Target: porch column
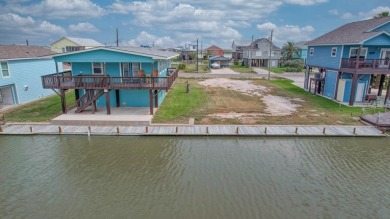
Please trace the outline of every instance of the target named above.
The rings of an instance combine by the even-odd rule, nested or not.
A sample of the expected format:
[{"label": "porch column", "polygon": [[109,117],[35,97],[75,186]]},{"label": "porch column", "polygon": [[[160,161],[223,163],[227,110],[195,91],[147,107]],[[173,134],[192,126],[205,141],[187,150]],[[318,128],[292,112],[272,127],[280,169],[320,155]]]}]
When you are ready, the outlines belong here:
[{"label": "porch column", "polygon": [[104,90],[105,94],[106,103],[107,115],[110,115],[111,114],[110,103],[110,97],[109,90]]},{"label": "porch column", "polygon": [[153,115],[154,114],[153,109],[153,94],[152,90],[149,90],[150,105],[150,115]]},{"label": "porch column", "polygon": [[387,104],[387,102],[390,97],[390,80],[389,78],[387,89],[386,95],[385,99],[384,104]]},{"label": "porch column", "polygon": [[60,92],[61,99],[62,111],[64,114],[67,114],[66,100],[65,91],[64,89],[61,89]]},{"label": "porch column", "polygon": [[336,82],[335,91],[334,99],[337,100],[338,91],[339,81],[341,76],[341,72],[338,72],[337,74],[337,78]]},{"label": "porch column", "polygon": [[115,90],[116,98],[116,106],[119,107],[120,107],[120,91],[119,90]]},{"label": "porch column", "polygon": [[380,79],[378,91],[377,96],[382,96],[383,87],[385,79],[385,75],[383,74],[381,74]]},{"label": "porch column", "polygon": [[155,106],[157,109],[158,105],[158,90],[155,90],[154,93]]},{"label": "porch column", "polygon": [[306,66],[305,76],[304,83],[304,89],[307,90],[308,90],[308,86],[309,80],[310,69],[309,66]]},{"label": "porch column", "polygon": [[58,64],[59,63],[55,62],[56,71],[57,77],[59,73],[59,71]]},{"label": "porch column", "polygon": [[361,48],[361,46],[358,47],[358,48],[355,67],[355,72],[353,74],[352,79],[352,83],[350,96],[349,105],[352,106],[354,105],[355,98],[357,85],[358,75],[359,61],[360,54]]},{"label": "porch column", "polygon": [[357,87],[358,75],[357,73],[354,73],[352,79],[352,83],[350,96],[349,105],[352,106],[354,105],[355,98],[356,92]]}]

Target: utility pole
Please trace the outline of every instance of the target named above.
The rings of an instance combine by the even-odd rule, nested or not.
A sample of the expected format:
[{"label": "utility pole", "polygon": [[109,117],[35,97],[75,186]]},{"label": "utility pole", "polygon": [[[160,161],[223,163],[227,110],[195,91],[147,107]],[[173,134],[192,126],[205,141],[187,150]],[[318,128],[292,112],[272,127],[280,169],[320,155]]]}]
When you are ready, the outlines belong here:
[{"label": "utility pole", "polygon": [[116,27],[116,47],[120,46],[119,45],[119,37],[118,30]]},{"label": "utility pole", "polygon": [[273,28],[271,31],[270,44],[270,50],[268,64],[268,80],[270,80],[270,74],[271,62],[272,46]]},{"label": "utility pole", "polygon": [[199,72],[198,65],[199,65],[198,60],[198,47],[199,49],[198,44],[198,40],[197,38],[197,43],[196,56],[196,61],[197,63],[196,68],[197,72]]}]

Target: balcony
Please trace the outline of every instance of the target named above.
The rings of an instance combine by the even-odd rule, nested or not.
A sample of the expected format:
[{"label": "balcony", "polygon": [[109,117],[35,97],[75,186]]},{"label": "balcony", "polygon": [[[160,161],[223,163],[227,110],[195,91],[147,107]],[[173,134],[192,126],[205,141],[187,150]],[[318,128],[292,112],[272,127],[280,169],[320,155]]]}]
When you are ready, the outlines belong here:
[{"label": "balcony", "polygon": [[127,89],[150,90],[169,90],[174,82],[178,76],[178,69],[168,68],[167,75],[169,76],[163,77],[113,77],[109,76],[83,75],[72,76],[70,71],[60,73],[56,74],[45,75],[41,77],[42,81],[43,88],[48,89]]},{"label": "balcony", "polygon": [[340,70],[344,72],[355,73],[382,73],[386,74],[390,73],[390,60],[388,59],[362,59],[361,57],[358,61],[356,58],[343,58],[341,62],[341,66]]}]

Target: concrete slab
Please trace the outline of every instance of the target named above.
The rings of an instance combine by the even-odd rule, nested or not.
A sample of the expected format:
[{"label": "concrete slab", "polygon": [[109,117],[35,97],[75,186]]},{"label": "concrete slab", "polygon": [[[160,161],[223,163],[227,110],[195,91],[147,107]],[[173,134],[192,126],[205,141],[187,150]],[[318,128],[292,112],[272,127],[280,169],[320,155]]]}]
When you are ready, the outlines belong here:
[{"label": "concrete slab", "polygon": [[[75,109],[71,110],[67,114],[63,114],[55,118],[51,122],[51,124],[60,125],[149,125],[154,115],[150,115],[149,108],[147,107],[111,107],[111,115],[107,115],[106,108],[99,108],[93,115],[91,111],[87,110],[80,113],[75,113]],[[158,108],[154,108],[154,112],[156,112]]]}]

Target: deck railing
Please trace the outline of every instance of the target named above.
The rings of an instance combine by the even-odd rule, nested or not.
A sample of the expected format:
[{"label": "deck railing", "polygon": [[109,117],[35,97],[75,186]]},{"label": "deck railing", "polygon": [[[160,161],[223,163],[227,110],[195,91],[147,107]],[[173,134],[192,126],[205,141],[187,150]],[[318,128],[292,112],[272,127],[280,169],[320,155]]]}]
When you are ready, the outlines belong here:
[{"label": "deck railing", "polygon": [[167,76],[163,77],[153,77],[148,75],[144,77],[112,77],[108,75],[104,76],[88,75],[83,75],[71,76],[69,72],[63,72],[56,74],[45,75],[41,77],[42,81],[43,88],[48,89],[139,89],[162,90],[168,90],[172,85],[178,76],[178,69],[168,68],[167,71]]},{"label": "deck railing", "polygon": [[373,69],[390,70],[390,60],[388,59],[363,59],[359,58],[357,62],[356,58],[342,58],[341,67],[342,68],[348,68],[355,69],[357,64],[358,69]]}]

